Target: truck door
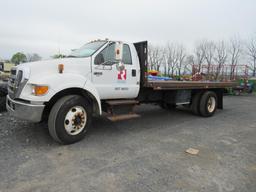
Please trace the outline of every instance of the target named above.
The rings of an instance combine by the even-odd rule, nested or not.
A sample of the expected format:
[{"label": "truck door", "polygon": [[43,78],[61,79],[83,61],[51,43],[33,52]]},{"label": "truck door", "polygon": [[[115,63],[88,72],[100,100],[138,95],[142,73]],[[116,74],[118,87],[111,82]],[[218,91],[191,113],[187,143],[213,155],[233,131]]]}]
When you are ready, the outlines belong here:
[{"label": "truck door", "polygon": [[136,67],[133,63],[132,55],[131,50],[128,44],[123,44],[123,61],[124,67],[121,71],[115,59],[115,42],[110,42],[107,46],[92,58],[92,81],[96,88],[99,94],[101,99],[121,99],[136,98],[139,90],[138,75],[139,77]]}]

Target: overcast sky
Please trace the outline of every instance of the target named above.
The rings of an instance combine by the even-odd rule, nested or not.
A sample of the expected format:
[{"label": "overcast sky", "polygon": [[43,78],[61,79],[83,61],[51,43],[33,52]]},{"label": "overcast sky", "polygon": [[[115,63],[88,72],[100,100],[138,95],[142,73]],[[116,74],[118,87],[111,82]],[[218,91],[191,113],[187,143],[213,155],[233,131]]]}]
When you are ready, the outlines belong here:
[{"label": "overcast sky", "polygon": [[16,51],[21,51],[25,53],[37,53],[46,58],[60,51],[66,54],[71,49],[79,47],[88,41],[100,38],[106,38],[134,42],[143,40],[147,40],[154,44],[164,44],[169,41],[182,43],[189,48],[198,40],[207,39],[217,40],[222,39],[227,39],[238,35],[242,38],[246,38],[256,32],[256,0],[100,0],[5,0],[1,0],[0,5],[1,9],[0,14],[0,58],[9,59]]}]

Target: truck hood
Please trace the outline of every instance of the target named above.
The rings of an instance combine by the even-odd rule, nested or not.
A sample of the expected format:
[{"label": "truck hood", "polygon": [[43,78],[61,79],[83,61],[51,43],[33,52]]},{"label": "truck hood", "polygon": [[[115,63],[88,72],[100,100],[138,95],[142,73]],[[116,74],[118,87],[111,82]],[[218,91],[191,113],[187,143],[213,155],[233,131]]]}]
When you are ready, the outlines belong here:
[{"label": "truck hood", "polygon": [[40,61],[25,63],[17,66],[17,70],[22,70],[26,73],[30,73],[25,76],[29,77],[29,81],[32,82],[39,79],[44,77],[47,76],[55,74],[59,74],[58,67],[59,63],[64,65],[64,69],[63,74],[67,73],[71,73],[84,76],[88,76],[89,73],[91,73],[91,59],[92,58],[89,57],[85,58],[70,58],[56,59]]}]

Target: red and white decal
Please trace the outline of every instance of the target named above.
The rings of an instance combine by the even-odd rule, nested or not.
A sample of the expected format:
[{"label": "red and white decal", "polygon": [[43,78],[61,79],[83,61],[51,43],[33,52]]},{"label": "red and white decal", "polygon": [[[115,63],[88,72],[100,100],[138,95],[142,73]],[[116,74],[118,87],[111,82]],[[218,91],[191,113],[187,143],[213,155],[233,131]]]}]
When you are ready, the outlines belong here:
[{"label": "red and white decal", "polygon": [[118,80],[126,80],[127,76],[126,69],[125,70],[119,71],[118,72]]}]

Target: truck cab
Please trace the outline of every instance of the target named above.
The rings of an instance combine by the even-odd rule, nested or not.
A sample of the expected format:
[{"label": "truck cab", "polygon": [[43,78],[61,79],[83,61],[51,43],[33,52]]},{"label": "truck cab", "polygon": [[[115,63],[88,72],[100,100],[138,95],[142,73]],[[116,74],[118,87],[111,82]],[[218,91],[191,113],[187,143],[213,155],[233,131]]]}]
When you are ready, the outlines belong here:
[{"label": "truck cab", "polygon": [[[92,120],[92,115],[101,115],[103,111],[110,114],[110,120],[125,119],[131,117],[139,117],[133,113],[133,108],[141,103],[156,103],[167,109],[171,108],[179,104],[185,104],[190,106],[194,112],[206,117],[212,116],[215,112],[217,108],[222,108],[222,90],[226,87],[232,86],[232,84],[210,83],[199,82],[195,83],[170,81],[166,82],[154,81],[149,81],[146,75],[147,71],[147,42],[129,43],[118,41],[98,40],[87,43],[79,49],[73,50],[66,58],[32,62],[19,65],[11,69],[11,75],[8,84],[8,92],[6,106],[11,115],[34,122],[39,122],[43,120],[48,120],[48,124],[49,132],[55,141],[65,144],[70,144],[81,140],[86,134]],[[121,108],[131,110],[127,114],[119,116],[115,114],[115,110]]]}]

